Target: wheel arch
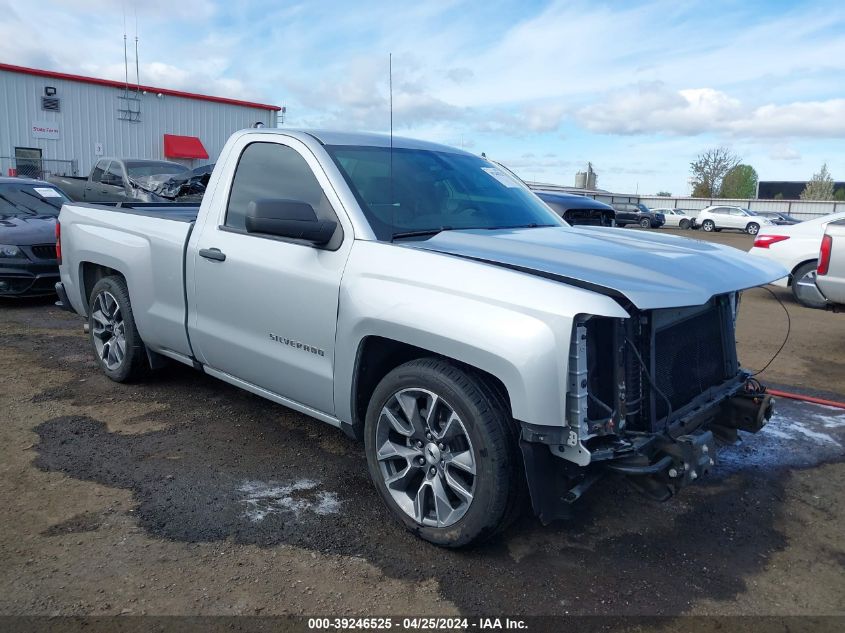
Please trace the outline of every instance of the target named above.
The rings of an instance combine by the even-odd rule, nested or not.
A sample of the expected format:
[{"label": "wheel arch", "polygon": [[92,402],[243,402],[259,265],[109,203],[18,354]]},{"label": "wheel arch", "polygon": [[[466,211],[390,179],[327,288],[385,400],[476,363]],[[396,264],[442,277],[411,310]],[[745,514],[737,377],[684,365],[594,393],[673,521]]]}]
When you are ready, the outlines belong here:
[{"label": "wheel arch", "polygon": [[437,358],[454,364],[480,377],[500,396],[507,407],[509,414],[513,415],[510,394],[504,382],[495,374],[451,356],[395,339],[376,335],[367,335],[359,343],[355,357],[350,396],[351,423],[343,424],[346,432],[359,440],[363,438],[363,424],[370,399],[378,384],[390,371],[407,362],[422,358]]},{"label": "wheel arch", "polygon": [[81,300],[86,315],[88,315],[90,307],[89,302],[90,296],[96,283],[102,279],[109,276],[120,276],[126,283],[126,276],[120,271],[108,266],[88,261],[81,261],[79,265],[79,273]]},{"label": "wheel arch", "polygon": [[798,269],[803,266],[817,261],[816,259],[811,258],[801,261],[792,267],[788,276],[787,285],[789,287],[791,287],[793,282],[794,276]]}]

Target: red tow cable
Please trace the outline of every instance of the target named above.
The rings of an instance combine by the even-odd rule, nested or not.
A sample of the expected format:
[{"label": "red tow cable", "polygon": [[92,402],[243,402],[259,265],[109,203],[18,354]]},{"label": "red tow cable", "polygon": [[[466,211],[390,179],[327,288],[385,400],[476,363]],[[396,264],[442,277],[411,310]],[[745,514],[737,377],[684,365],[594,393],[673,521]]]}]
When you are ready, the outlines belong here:
[{"label": "red tow cable", "polygon": [[845,409],[845,403],[810,396],[781,391],[781,390],[767,388],[766,393],[776,396],[828,406],[843,409]]}]

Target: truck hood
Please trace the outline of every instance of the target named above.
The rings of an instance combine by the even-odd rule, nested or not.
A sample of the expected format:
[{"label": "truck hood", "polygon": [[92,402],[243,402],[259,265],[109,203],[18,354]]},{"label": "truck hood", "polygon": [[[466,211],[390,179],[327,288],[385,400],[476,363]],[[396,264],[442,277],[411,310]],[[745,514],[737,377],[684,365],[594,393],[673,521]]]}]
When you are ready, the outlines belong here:
[{"label": "truck hood", "polygon": [[0,244],[23,245],[28,245],[56,243],[55,230],[56,216],[48,215],[0,215]]},{"label": "truck hood", "polygon": [[751,256],[734,248],[681,237],[616,228],[588,227],[578,228],[551,227],[545,228],[490,230],[456,230],[444,231],[424,241],[404,243],[404,246],[458,256],[548,277],[605,294],[626,299],[640,309],[649,309],[700,305],[708,301],[712,296],[762,285],[783,277],[789,273],[779,264]]}]

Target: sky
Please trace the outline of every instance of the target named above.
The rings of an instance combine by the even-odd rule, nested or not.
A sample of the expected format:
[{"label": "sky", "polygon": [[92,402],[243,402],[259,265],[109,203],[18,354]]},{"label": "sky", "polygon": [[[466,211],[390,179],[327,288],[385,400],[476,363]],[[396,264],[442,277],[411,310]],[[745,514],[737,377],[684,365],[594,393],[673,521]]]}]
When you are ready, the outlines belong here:
[{"label": "sky", "polygon": [[390,118],[388,57],[392,53],[394,133],[454,145],[501,161],[525,179],[572,185],[575,173],[592,161],[601,188],[623,193],[688,195],[689,162],[709,147],[726,146],[755,168],[762,180],[807,180],[826,161],[834,178],[845,181],[845,2],[713,1],[580,2],[419,0],[415,2],[231,0],[32,0],[0,0],[0,62],[115,79],[123,79],[123,32],[127,31],[132,52],[137,23],[141,83],[287,106],[284,127],[388,131]]}]

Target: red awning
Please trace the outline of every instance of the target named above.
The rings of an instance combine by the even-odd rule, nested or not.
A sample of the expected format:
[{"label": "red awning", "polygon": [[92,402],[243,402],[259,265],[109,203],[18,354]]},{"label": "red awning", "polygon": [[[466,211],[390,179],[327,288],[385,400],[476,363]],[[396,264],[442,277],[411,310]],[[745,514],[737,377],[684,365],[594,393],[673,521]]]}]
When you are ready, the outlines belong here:
[{"label": "red awning", "polygon": [[199,159],[208,159],[209,155],[198,137],[164,134],[164,156],[170,158]]}]

